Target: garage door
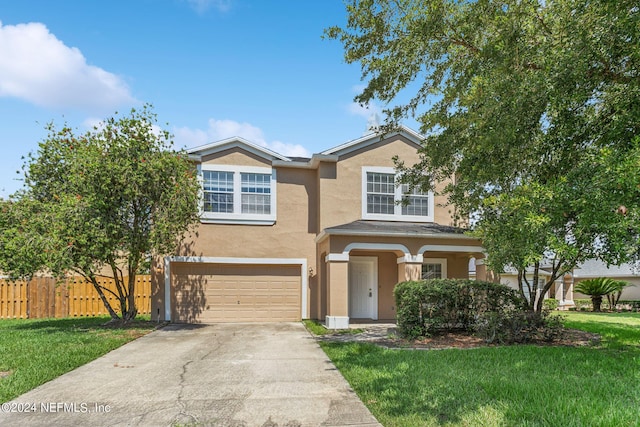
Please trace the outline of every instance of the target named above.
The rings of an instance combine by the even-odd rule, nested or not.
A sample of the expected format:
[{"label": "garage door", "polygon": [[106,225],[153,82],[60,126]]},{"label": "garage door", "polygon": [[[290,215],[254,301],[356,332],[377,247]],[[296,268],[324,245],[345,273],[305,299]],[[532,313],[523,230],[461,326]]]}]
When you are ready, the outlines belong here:
[{"label": "garage door", "polygon": [[172,294],[172,320],[179,322],[199,323],[216,322],[257,322],[280,321],[297,321],[301,319],[301,267],[296,265],[253,265],[231,264],[175,263],[171,265]]}]

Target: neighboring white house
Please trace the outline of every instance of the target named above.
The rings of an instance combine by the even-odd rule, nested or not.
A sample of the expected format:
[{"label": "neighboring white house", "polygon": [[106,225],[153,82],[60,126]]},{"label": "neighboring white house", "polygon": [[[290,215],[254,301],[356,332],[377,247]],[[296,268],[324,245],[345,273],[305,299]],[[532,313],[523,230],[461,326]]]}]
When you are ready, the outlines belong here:
[{"label": "neighboring white house", "polygon": [[[629,263],[618,266],[607,266],[604,262],[596,260],[588,260],[560,279],[557,279],[552,287],[543,297],[548,298],[554,298],[558,300],[560,309],[565,309],[574,306],[574,299],[586,299],[590,297],[573,291],[575,285],[583,280],[601,277],[605,277],[628,282],[632,285],[624,289],[620,300],[627,301],[640,301],[640,267]],[[510,269],[496,276],[499,282],[514,289],[518,289],[518,276],[515,270]],[[544,264],[539,271],[539,290],[550,279],[550,266]],[[475,277],[475,263],[469,262],[469,277]],[[533,267],[527,270],[527,278],[531,283],[533,280]],[[527,288],[524,295],[529,298]]]},{"label": "neighboring white house", "polygon": [[[619,266],[607,266],[604,262],[595,260],[588,260],[577,268],[573,270],[573,280],[576,284],[583,280],[588,279],[602,277],[606,277],[618,280],[623,280],[628,282],[632,285],[624,289],[620,300],[640,300],[640,270],[637,265],[626,263]],[[590,297],[576,292],[574,297],[578,299]]]}]

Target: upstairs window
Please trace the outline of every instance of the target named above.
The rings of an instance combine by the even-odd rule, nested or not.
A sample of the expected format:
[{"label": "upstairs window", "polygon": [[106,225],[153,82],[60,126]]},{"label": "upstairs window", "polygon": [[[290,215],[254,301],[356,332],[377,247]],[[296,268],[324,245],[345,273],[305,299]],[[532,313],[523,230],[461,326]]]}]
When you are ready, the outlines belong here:
[{"label": "upstairs window", "polygon": [[409,186],[403,183],[402,188],[403,201],[407,202],[402,204],[402,215],[407,216],[420,216],[424,217],[429,216],[429,194],[426,194],[416,188],[409,192]]},{"label": "upstairs window", "polygon": [[400,221],[433,222],[433,192],[423,193],[418,189],[414,189],[409,193],[409,185],[397,185],[397,176],[393,168],[363,167],[362,207],[362,219],[371,219]]},{"label": "upstairs window", "polygon": [[275,220],[275,171],[269,168],[219,165],[206,165],[201,165],[202,172],[203,192],[202,218],[203,222],[273,224]]},{"label": "upstairs window", "polygon": [[394,214],[395,206],[395,176],[392,174],[369,172],[366,174],[367,184],[367,213],[374,214]]},{"label": "upstairs window", "polygon": [[253,214],[271,214],[271,174],[241,173],[241,195],[242,199],[241,204],[242,213]]},{"label": "upstairs window", "polygon": [[203,171],[204,203],[204,212],[227,213],[233,213],[234,202],[233,199],[233,172],[208,171]]}]

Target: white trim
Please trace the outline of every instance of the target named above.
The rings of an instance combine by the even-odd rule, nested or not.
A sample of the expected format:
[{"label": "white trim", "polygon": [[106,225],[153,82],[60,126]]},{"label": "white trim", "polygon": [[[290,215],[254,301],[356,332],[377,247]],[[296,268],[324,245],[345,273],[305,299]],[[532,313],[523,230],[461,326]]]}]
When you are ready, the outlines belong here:
[{"label": "white trim", "polygon": [[170,265],[171,261],[170,257],[165,257],[164,262],[165,296],[164,294],[165,304],[165,321],[170,321],[171,317],[171,284]]},{"label": "white trim", "polygon": [[397,258],[397,264],[402,264],[406,263],[413,264],[422,264],[423,262],[423,255],[421,254],[417,255],[405,254],[404,256],[400,257]]},{"label": "white trim", "polygon": [[[442,277],[440,278],[447,278],[447,259],[445,258],[424,258],[422,264],[439,264],[441,265],[441,269]],[[422,276],[422,269],[421,271],[421,278]]]},{"label": "white trim", "polygon": [[232,148],[240,148],[245,150],[266,160],[272,161],[274,158],[284,161],[291,161],[288,157],[266,148],[252,143],[245,139],[237,136],[189,149],[187,152],[193,160],[201,161],[202,157]]},{"label": "white trim", "polygon": [[301,319],[308,319],[308,311],[307,307],[308,299],[308,271],[306,258],[247,258],[225,257],[205,257],[183,256],[169,256],[164,259],[165,267],[165,320],[171,321],[171,283],[170,266],[171,262],[198,263],[225,264],[269,265],[300,265],[301,271]]},{"label": "white trim", "polygon": [[261,220],[257,219],[222,219],[202,218],[201,216],[200,222],[204,224],[231,224],[254,225],[274,225],[277,221],[274,219]]},{"label": "white trim", "polygon": [[346,254],[348,255],[350,251],[355,250],[395,250],[402,251],[406,255],[411,255],[409,250],[406,246],[401,244],[387,243],[362,243],[354,242],[347,245],[341,254]]},{"label": "white trim", "polygon": [[[342,253],[330,253],[325,256],[325,262],[344,262],[349,261],[350,257],[349,253],[353,250],[371,250],[394,251],[401,251],[404,253],[403,257],[397,259],[413,259],[422,258],[423,255],[413,256],[405,245],[389,243],[365,243],[353,242],[346,246]],[[414,263],[418,261],[410,261]]]},{"label": "white trim", "polygon": [[[402,189],[402,185],[398,184],[398,172],[392,167],[363,166],[361,180],[361,211],[362,219],[373,220],[396,221],[427,222],[434,222],[434,195],[432,190],[427,193],[428,209],[429,215],[425,216],[417,215],[406,215],[402,214],[403,206],[400,202],[404,196]],[[394,214],[372,214],[368,212],[367,193],[367,173],[394,174]]]},{"label": "white trim", "polygon": [[[201,207],[200,216],[203,223],[237,224],[256,225],[274,225],[277,215],[277,181],[276,170],[270,167],[206,164],[197,165],[201,183]],[[204,211],[204,171],[208,171],[233,172],[233,198],[234,202],[233,213],[207,212]],[[250,214],[242,213],[242,188],[241,173],[253,173],[258,174],[271,175],[270,182],[270,214]]]},{"label": "white trim", "polygon": [[485,253],[485,249],[481,246],[443,245],[424,245],[418,250],[418,254],[423,254],[428,251],[431,252],[452,252],[475,253]]},{"label": "white trim", "polygon": [[325,262],[345,262],[349,261],[349,254],[347,253],[333,253],[325,256]]},{"label": "white trim", "polygon": [[424,137],[415,131],[405,126],[401,125],[398,130],[387,133],[380,132],[367,134],[359,138],[329,149],[322,152],[323,155],[333,154],[342,155],[352,152],[369,145],[383,141],[397,135],[406,137],[408,139],[418,148],[419,148]]}]

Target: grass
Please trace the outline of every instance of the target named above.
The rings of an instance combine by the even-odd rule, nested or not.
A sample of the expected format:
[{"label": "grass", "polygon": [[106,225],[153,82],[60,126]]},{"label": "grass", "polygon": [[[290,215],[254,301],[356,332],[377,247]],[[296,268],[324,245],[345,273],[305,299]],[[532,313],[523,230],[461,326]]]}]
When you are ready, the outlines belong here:
[{"label": "grass", "polygon": [[330,330],[325,327],[320,321],[306,319],[302,321],[307,330],[313,334],[313,335],[320,336],[331,334],[358,334],[364,332],[364,330],[359,328],[354,328],[334,330]]},{"label": "grass", "polygon": [[0,403],[8,401],[36,387],[84,364],[154,329],[157,324],[149,322],[148,316],[123,329],[105,327],[101,326],[109,319],[104,317],[52,319],[22,319],[0,320]]},{"label": "grass", "polygon": [[604,345],[609,348],[622,349],[629,346],[640,346],[640,313],[598,313],[576,312],[562,313],[565,318],[565,324],[568,328],[577,329],[600,334]]},{"label": "grass", "polygon": [[599,315],[572,313],[566,319],[567,326],[604,334],[602,344],[596,348],[517,346],[489,347],[466,350],[415,351],[384,349],[371,344],[353,343],[320,343],[325,351],[379,421],[387,426],[638,426],[640,422],[640,314],[605,314]]}]

